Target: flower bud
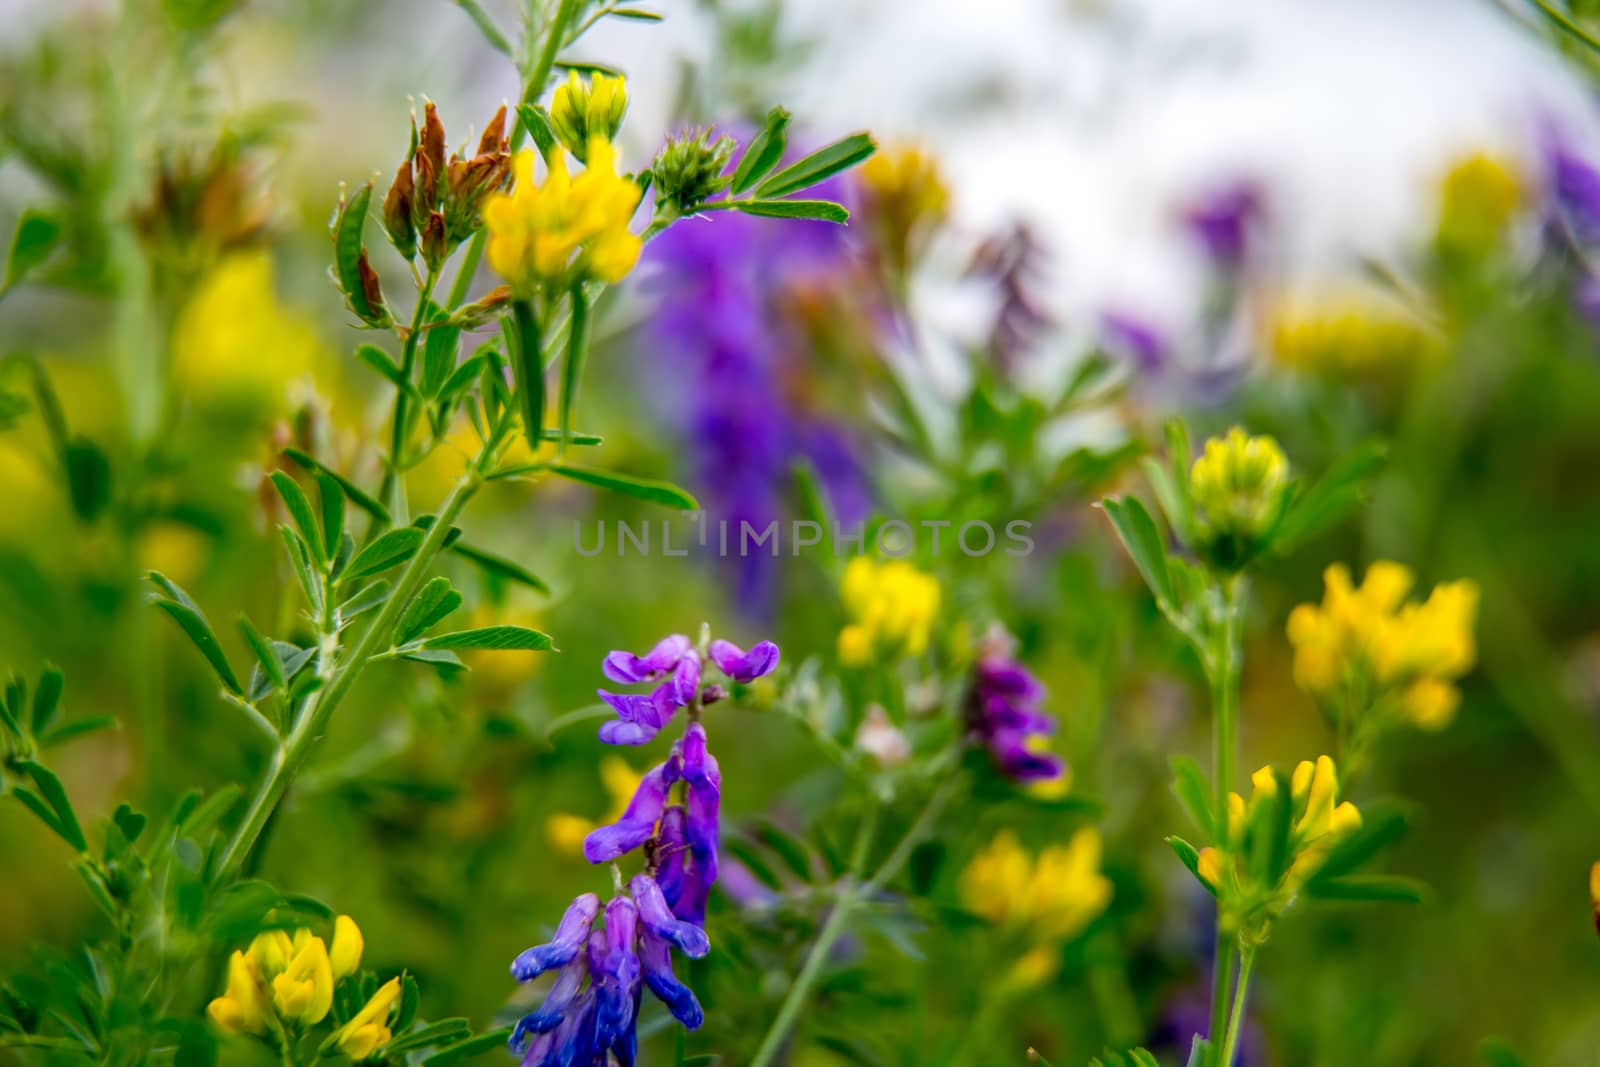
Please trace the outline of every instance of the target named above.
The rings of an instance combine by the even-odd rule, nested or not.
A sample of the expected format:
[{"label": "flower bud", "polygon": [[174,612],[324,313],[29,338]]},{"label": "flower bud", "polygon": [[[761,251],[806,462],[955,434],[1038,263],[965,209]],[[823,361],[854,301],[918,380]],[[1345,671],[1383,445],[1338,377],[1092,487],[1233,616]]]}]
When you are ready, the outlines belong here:
[{"label": "flower bud", "polygon": [[449,251],[444,214],[436,210],[430,213],[421,234],[420,246],[423,257],[430,267],[435,269],[444,262]]},{"label": "flower bud", "polygon": [[439,186],[446,169],[445,130],[434,103],[426,103],[424,123],[416,156],[416,196],[413,214],[414,222],[422,229],[425,218],[438,207],[440,202]]},{"label": "flower bud", "polygon": [[393,978],[380,987],[357,1014],[336,1033],[336,1048],[352,1060],[359,1061],[366,1059],[390,1042],[392,1034],[388,1024],[390,1014],[401,998],[402,991],[400,978]]},{"label": "flower bud", "polygon": [[458,308],[449,318],[450,325],[466,330],[477,329],[494,319],[501,313],[512,298],[510,286],[501,285],[492,289],[477,301]]},{"label": "flower bud", "polygon": [[411,160],[409,156],[399,165],[394,179],[385,197],[382,207],[383,223],[391,241],[403,257],[410,259],[415,256],[417,248],[417,233],[413,218],[415,190]]},{"label": "flower bud", "polygon": [[366,250],[362,249],[357,266],[363,292],[370,307],[374,313],[379,313],[385,307],[378,275],[371,266]]},{"label": "flower bud", "polygon": [[713,132],[709,129],[701,129],[683,134],[669,141],[656,158],[652,168],[658,199],[672,203],[682,213],[690,213],[729,185],[732,177],[725,174],[737,143],[723,135],[712,141],[708,140]]},{"label": "flower bud", "polygon": [[1276,441],[1269,436],[1250,436],[1236,426],[1223,437],[1210,439],[1190,471],[1190,492],[1196,511],[1197,533],[1217,565],[1235,570],[1246,562],[1281,515],[1290,486],[1288,462]]},{"label": "flower bud", "polygon": [[355,973],[359,967],[364,949],[364,938],[357,924],[348,915],[341,915],[336,918],[332,945],[330,951],[330,963],[334,979],[338,980]]},{"label": "flower bud", "polygon": [[507,109],[503,103],[486,126],[477,147],[476,155],[480,156],[507,152],[509,147],[505,132]]},{"label": "flower bud", "polygon": [[627,107],[626,84],[621,76],[612,77],[596,72],[587,85],[576,71],[571,71],[567,83],[558,88],[553,96],[550,113],[551,125],[559,141],[581,162],[586,162],[591,139],[597,137],[609,141],[613,140],[620,126]]}]

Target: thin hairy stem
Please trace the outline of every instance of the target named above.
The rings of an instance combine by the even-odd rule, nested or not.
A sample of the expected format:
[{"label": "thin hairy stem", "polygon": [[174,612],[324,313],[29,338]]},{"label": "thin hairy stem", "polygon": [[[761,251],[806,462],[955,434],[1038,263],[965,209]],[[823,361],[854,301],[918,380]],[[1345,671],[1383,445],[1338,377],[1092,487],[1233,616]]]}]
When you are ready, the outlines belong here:
[{"label": "thin hairy stem", "polygon": [[1241,1034],[1244,1013],[1255,955],[1254,949],[1248,949],[1242,953],[1237,988],[1234,992],[1232,1010],[1229,1018],[1225,1037],[1217,1062],[1220,1067],[1232,1067]]}]

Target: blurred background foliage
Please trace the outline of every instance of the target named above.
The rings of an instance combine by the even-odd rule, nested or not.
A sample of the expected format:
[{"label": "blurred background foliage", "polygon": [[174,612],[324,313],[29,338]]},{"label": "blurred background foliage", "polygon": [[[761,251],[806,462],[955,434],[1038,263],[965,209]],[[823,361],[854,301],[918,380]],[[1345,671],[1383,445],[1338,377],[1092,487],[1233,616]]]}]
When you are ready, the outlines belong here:
[{"label": "blurred background foliage", "polygon": [[[1205,1022],[1210,901],[1159,841],[1182,822],[1167,789],[1169,755],[1206,748],[1205,690],[1191,655],[1166,629],[1091,501],[1141,483],[1134,457],[1159,445],[1165,416],[1184,414],[1197,440],[1237,423],[1278,438],[1297,472],[1314,477],[1363,441],[1384,442],[1389,460],[1359,512],[1262,572],[1247,632],[1242,767],[1291,763],[1332,745],[1315,705],[1294,686],[1283,623],[1294,604],[1320,599],[1324,566],[1395,558],[1432,583],[1469,576],[1481,585],[1480,664],[1449,729],[1389,738],[1353,789],[1403,799],[1413,827],[1388,864],[1431,887],[1421,907],[1325,909],[1282,925],[1257,985],[1245,1063],[1464,1065],[1495,1038],[1497,1063],[1592,1064],[1600,1040],[1600,959],[1583,886],[1600,848],[1600,628],[1600,374],[1587,255],[1600,189],[1582,187],[1593,117],[1569,137],[1557,117],[1480,146],[1436,145],[1409,231],[1291,290],[1277,256],[1292,225],[1273,186],[1221,168],[1196,185],[1170,236],[1204,260],[1198,313],[1179,327],[1115,306],[1068,322],[1055,295],[1074,235],[1022,214],[1001,224],[961,206],[995,197],[980,170],[898,150],[839,191],[857,210],[850,228],[776,232],[766,220],[728,217],[676,229],[649,251],[638,282],[606,307],[578,426],[605,436],[608,466],[683,483],[719,519],[807,515],[801,464],[842,519],[1031,521],[1032,555],[919,553],[945,589],[937,640],[944,663],[960,663],[991,622],[1005,626],[1049,689],[1074,803],[993,787],[947,813],[908,873],[928,906],[872,914],[823,983],[795,1039],[793,1063],[1017,1063],[1030,1045],[1062,1065],[1141,1040],[1170,1061]],[[514,71],[486,85],[484,41],[456,4],[127,0],[126,4],[22,5],[0,56],[0,231],[19,233],[0,302],[0,660],[22,675],[58,663],[74,715],[113,714],[121,724],[62,749],[57,767],[87,819],[124,800],[162,811],[187,789],[255,780],[266,755],[199,661],[140,593],[147,569],[168,573],[214,613],[231,652],[243,654],[224,608],[286,623],[290,588],[261,479],[286,444],[307,449],[370,483],[387,399],[349,358],[356,340],[326,279],[324,221],[338,190],[405,151],[406,97],[426,95],[463,128],[516,91]],[[561,831],[563,814],[599,820],[616,806],[591,718],[562,716],[592,704],[601,655],[711,620],[742,641],[775,637],[789,664],[835,665],[840,561],[822,551],[737,561],[576,552],[573,525],[664,520],[646,506],[556,484],[496,486],[475,518],[474,541],[522,563],[551,586],[548,597],[453,563],[470,603],[555,634],[560,654],[482,657],[454,676],[411,665],[359,691],[267,832],[259,873],[359,918],[375,966],[416,975],[431,1012],[489,1022],[510,992],[503,966],[593,874]],[[816,928],[811,890],[838,849],[837,774],[774,684],[720,725],[731,827],[758,890],[714,899],[711,957],[688,968],[709,1019],[687,1050],[744,1059]],[[754,129],[770,98],[828,45],[776,4],[705,3],[665,11],[698,27],[696,47],[642,58],[631,92],[652,99],[624,154],[641,166],[667,131],[698,122]],[[961,870],[1003,830],[1037,852],[1092,822],[1101,830],[1112,901],[1031,984],[1001,980],[1028,948],[984,925],[961,893]],[[0,974],[82,940],[98,922],[53,839],[14,805],[0,808]],[[1593,62],[1581,43],[1522,9],[1494,14],[1578,80]],[[442,496],[455,469],[447,448],[411,476],[417,511]],[[1084,33],[1115,27],[1117,5],[1079,4],[1056,16]],[[886,145],[938,144],[938,129],[874,128]],[[220,970],[194,978],[197,1006],[219,986]]]}]

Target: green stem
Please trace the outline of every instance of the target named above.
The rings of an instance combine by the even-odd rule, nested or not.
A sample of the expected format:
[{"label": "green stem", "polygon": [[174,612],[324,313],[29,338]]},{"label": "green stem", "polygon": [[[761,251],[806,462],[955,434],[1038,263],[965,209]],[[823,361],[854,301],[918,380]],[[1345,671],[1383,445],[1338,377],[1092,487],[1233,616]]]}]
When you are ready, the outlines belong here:
[{"label": "green stem", "polygon": [[265,825],[307,757],[314,742],[322,737],[332,716],[349,693],[368,662],[388,644],[401,613],[421,584],[459,515],[482,484],[482,471],[496,445],[490,440],[452,488],[418,550],[397,579],[393,592],[348,656],[333,666],[327,685],[311,698],[311,705],[302,711],[273,758],[272,766],[253,797],[245,818],[221,855],[215,870],[218,885],[230,879],[247,857]]},{"label": "green stem", "polygon": [[[1242,619],[1241,609],[1243,577],[1233,576],[1222,579],[1219,588],[1221,602],[1217,645],[1209,659],[1213,721],[1213,770],[1215,782],[1214,812],[1219,824],[1219,846],[1225,846],[1230,795],[1233,790],[1238,743],[1241,660],[1239,633]],[[1227,1016],[1236,946],[1225,930],[1219,909],[1215,941],[1210,1034],[1213,1048],[1223,1030]]]},{"label": "green stem", "polygon": [[[406,389],[397,387],[393,409],[389,456],[378,497],[389,506],[397,521],[404,521],[403,510],[398,505],[406,445],[409,435],[409,395]],[[416,352],[431,300],[431,296],[439,278],[439,270],[431,265],[419,292],[409,331],[403,341],[400,368],[403,380],[409,383],[412,378]]]},{"label": "green stem", "polygon": [[863,895],[864,886],[860,880],[876,829],[879,807],[875,797],[862,818],[853,850],[850,868],[837,895],[834,906],[749,1066],[768,1067],[792,1028],[832,948],[845,929],[850,914]]},{"label": "green stem", "polygon": [[1232,1010],[1228,1022],[1226,1034],[1217,1063],[1221,1067],[1232,1067],[1242,1029],[1242,1023],[1255,954],[1254,949],[1247,949],[1242,954],[1237,988],[1234,993]]}]

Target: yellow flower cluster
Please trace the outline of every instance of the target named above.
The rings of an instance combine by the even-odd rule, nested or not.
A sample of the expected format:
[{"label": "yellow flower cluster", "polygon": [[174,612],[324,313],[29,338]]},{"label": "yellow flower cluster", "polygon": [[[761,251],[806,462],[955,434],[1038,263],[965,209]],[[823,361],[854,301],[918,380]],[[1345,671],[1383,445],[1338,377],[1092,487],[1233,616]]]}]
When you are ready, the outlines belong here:
[{"label": "yellow flower cluster", "polygon": [[1230,537],[1250,540],[1264,533],[1278,517],[1289,480],[1289,462],[1272,436],[1252,436],[1236,425],[1222,437],[1209,439],[1191,468],[1189,482],[1201,535],[1207,539]]},{"label": "yellow flower cluster", "polygon": [[495,194],[485,205],[482,216],[488,232],[487,254],[491,266],[523,297],[531,296],[544,284],[560,284],[575,276],[615,283],[628,274],[637,261],[643,242],[627,228],[641,197],[637,184],[616,173],[616,151],[605,138],[590,138],[586,167],[575,177],[568,170],[563,150],[553,148],[543,184],[534,178],[535,153],[528,149],[517,154],[514,164],[515,186],[509,194]]},{"label": "yellow flower cluster", "polygon": [[1012,978],[1024,985],[1043,980],[1053,973],[1056,946],[1079,933],[1108,908],[1112,895],[1112,883],[1101,871],[1102,842],[1098,831],[1084,827],[1065,844],[1046,847],[1036,857],[1029,854],[1011,831],[1003,831],[963,869],[958,889],[968,910],[994,923],[1012,928],[1040,944],[1020,959]]},{"label": "yellow flower cluster", "polygon": [[1284,366],[1310,372],[1342,376],[1359,376],[1382,369],[1403,367],[1424,362],[1438,353],[1441,347],[1435,334],[1398,304],[1368,290],[1354,290],[1326,293],[1316,297],[1281,297],[1268,313],[1266,321],[1266,344],[1274,360]]},{"label": "yellow flower cluster", "polygon": [[861,180],[868,217],[881,236],[893,266],[902,270],[912,254],[918,251],[931,230],[948,216],[950,201],[949,190],[933,157],[917,148],[907,147],[875,153],[861,168]]},{"label": "yellow flower cluster", "polygon": [[[1361,826],[1361,813],[1351,801],[1339,802],[1337,771],[1333,760],[1324,754],[1315,761],[1300,761],[1291,777],[1291,816],[1289,854],[1294,857],[1282,885],[1291,888],[1303,883],[1323,862],[1342,837]],[[1229,794],[1227,852],[1237,855],[1243,854],[1245,831],[1256,808],[1277,798],[1278,780],[1269,765],[1252,775],[1252,796],[1248,803],[1237,793]],[[1226,871],[1223,853],[1216,848],[1205,848],[1199,854],[1198,866],[1201,877],[1220,892],[1225,889]]]},{"label": "yellow flower cluster", "polygon": [[576,71],[570,71],[568,81],[559,87],[553,95],[549,114],[552,128],[563,145],[581,162],[586,162],[590,144],[595,137],[608,142],[613,140],[621,124],[628,102],[625,80],[620,76],[610,76],[596,72],[587,84]]},{"label": "yellow flower cluster", "polygon": [[622,817],[643,776],[620,757],[612,755],[604,758],[599,765],[602,785],[610,801],[610,808],[606,816],[599,821],[575,814],[562,812],[550,815],[546,823],[546,835],[551,845],[561,852],[574,856],[582,855],[583,840],[596,825],[616,822]]},{"label": "yellow flower cluster", "polygon": [[1465,579],[1436,586],[1425,602],[1405,602],[1415,578],[1409,569],[1397,563],[1381,561],[1371,564],[1360,587],[1353,587],[1348,567],[1331,565],[1325,573],[1325,595],[1321,605],[1303,604],[1294,609],[1288,620],[1288,637],[1295,650],[1294,669],[1297,684],[1342,714],[1359,715],[1376,706],[1395,707],[1403,718],[1424,729],[1439,729],[1450,723],[1460,699],[1453,681],[1472,667],[1477,652],[1473,633],[1479,595],[1475,584]]},{"label": "yellow flower cluster", "polygon": [[[347,916],[337,917],[331,947],[308,929],[267,931],[256,936],[247,951],[236,951],[230,956],[226,992],[209,1003],[208,1014],[217,1025],[230,1033],[264,1034],[282,1025],[299,1030],[321,1022],[332,1008],[335,983],[358,970],[365,943],[357,924]],[[391,1010],[400,1001],[400,979],[392,979],[377,990],[360,1012],[337,1031],[337,1048],[354,1060],[364,1059],[389,1042],[392,1036],[387,1026]]]},{"label": "yellow flower cluster", "polygon": [[879,657],[917,657],[927,649],[940,606],[941,593],[938,580],[901,560],[876,561],[860,555],[847,564],[841,584],[841,600],[851,622],[842,629],[837,640],[840,660],[850,666],[867,666]]},{"label": "yellow flower cluster", "polygon": [[1470,255],[1481,255],[1495,250],[1523,201],[1523,182],[1510,162],[1488,153],[1475,153],[1457,160],[1439,185],[1439,218],[1436,238],[1440,251]]}]

